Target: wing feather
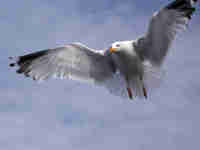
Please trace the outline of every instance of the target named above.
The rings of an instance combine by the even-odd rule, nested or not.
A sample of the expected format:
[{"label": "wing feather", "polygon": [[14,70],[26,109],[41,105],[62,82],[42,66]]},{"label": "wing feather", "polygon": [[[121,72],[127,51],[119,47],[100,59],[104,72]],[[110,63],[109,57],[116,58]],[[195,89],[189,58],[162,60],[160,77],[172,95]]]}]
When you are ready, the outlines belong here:
[{"label": "wing feather", "polygon": [[[54,77],[65,78],[84,81],[93,82],[101,82],[111,77],[114,72],[115,72],[115,68],[110,57],[105,55],[101,52],[90,49],[82,44],[76,43],[72,43],[74,44],[69,44],[63,47],[56,48],[54,49],[50,49],[44,50],[30,54],[18,57],[16,63],[19,67],[16,73],[22,74],[22,73],[26,76],[31,77],[35,80],[45,80],[53,76]],[[14,66],[13,62],[10,66]]]},{"label": "wing feather", "polygon": [[191,18],[193,13],[194,13],[195,9],[192,5],[198,0],[175,0],[175,1],[171,3],[159,11],[155,13],[150,21],[150,22],[147,34],[137,40],[136,46],[141,59],[147,59],[153,64],[159,66],[161,65],[171,45],[173,40],[174,40],[177,33],[179,31],[183,29],[186,29],[188,23]]}]

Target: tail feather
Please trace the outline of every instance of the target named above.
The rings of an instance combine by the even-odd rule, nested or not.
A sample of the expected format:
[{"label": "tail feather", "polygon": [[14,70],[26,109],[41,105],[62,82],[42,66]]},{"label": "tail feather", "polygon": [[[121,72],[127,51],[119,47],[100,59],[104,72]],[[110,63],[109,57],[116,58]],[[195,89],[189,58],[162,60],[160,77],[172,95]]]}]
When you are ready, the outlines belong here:
[{"label": "tail feather", "polygon": [[138,77],[133,78],[131,79],[129,84],[133,92],[134,97],[142,99],[146,98],[145,97],[145,95],[143,89],[143,84],[142,80]]},{"label": "tail feather", "polygon": [[133,78],[129,81],[129,85],[127,88],[127,83],[122,75],[118,73],[119,74],[115,74],[111,79],[106,82],[104,86],[108,89],[110,93],[114,95],[119,96],[125,99],[147,99],[147,98],[150,94],[150,90],[146,87],[145,82],[138,77]]}]

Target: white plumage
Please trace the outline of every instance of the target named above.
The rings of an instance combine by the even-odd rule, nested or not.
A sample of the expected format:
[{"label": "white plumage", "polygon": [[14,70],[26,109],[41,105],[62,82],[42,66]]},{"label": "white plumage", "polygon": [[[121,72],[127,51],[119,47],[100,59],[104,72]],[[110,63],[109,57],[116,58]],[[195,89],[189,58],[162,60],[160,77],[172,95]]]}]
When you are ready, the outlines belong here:
[{"label": "white plumage", "polygon": [[165,57],[178,31],[185,29],[195,10],[194,5],[198,0],[176,0],[171,3],[154,14],[150,21],[147,33],[143,36],[134,41],[121,41],[113,43],[111,47],[104,51],[99,51],[91,49],[80,43],[69,44],[58,48],[45,50],[22,56],[17,57],[16,62],[9,65],[13,67],[18,64],[19,68],[16,73],[21,73],[36,80],[45,80],[51,77],[57,77],[90,82],[105,86],[109,91],[115,95],[131,99],[134,97],[147,98],[153,88],[158,88],[164,72],[160,70]]}]

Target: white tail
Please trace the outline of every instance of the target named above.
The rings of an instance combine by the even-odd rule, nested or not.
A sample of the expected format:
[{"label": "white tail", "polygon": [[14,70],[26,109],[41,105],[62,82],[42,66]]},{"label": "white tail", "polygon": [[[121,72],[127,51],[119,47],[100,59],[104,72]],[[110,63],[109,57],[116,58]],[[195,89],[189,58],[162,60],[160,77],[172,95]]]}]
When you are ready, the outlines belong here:
[{"label": "white tail", "polygon": [[[138,75],[138,77],[135,77],[130,80],[129,81],[129,88],[130,88],[132,93],[133,99],[139,98],[140,99],[148,98],[151,94],[154,89],[159,88],[162,81],[165,73],[159,68],[155,67],[148,63],[144,63],[143,65],[144,69],[144,73],[142,81],[141,79]],[[118,72],[109,80],[106,81],[104,85],[109,91],[111,94],[122,97],[123,98],[128,99],[130,98],[128,94],[127,88],[127,84],[125,80],[123,75],[122,75]]]}]

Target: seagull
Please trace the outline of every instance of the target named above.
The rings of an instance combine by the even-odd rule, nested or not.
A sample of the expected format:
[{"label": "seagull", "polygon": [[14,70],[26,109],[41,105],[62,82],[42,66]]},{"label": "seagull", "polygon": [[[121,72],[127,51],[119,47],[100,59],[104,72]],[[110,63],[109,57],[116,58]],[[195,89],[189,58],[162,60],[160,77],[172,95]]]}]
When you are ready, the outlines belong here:
[{"label": "seagull", "polygon": [[189,21],[195,11],[195,5],[198,0],[175,0],[159,10],[160,11],[155,12],[150,20],[147,32],[142,36],[135,40],[125,41],[118,41],[113,43],[104,50],[98,50],[92,49],[80,43],[72,43],[56,48],[43,50],[17,57],[9,57],[12,61],[9,67],[18,67],[16,72],[24,75],[38,81],[49,79],[50,77],[54,77],[76,80],[103,86],[109,90],[111,94],[125,98],[132,99],[138,98],[141,99],[147,99],[152,89],[159,87],[161,81],[164,74],[162,68],[163,62],[170,48],[170,47],[178,32],[186,29]]}]

